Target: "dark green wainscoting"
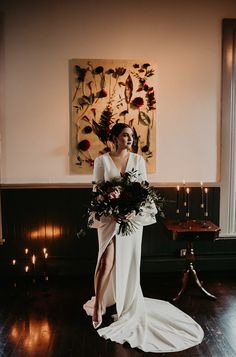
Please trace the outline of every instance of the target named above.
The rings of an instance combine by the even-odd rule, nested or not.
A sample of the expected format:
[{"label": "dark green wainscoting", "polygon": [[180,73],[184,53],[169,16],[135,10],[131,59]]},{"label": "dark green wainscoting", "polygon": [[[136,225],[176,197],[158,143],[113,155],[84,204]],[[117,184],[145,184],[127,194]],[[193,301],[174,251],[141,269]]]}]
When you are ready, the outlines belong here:
[{"label": "dark green wainscoting", "polygon": [[[84,220],[83,214],[89,201],[90,189],[69,187],[63,188],[46,188],[3,188],[1,192],[3,229],[3,237],[6,241],[0,248],[0,274],[6,274],[12,271],[12,259],[17,259],[17,272],[24,274],[24,265],[29,264],[32,269],[31,264],[24,251],[27,247],[29,251],[28,255],[36,254],[36,273],[41,273],[45,263],[42,250],[45,246],[48,252],[47,267],[51,274],[65,275],[84,274],[93,272],[95,266],[97,253],[97,241],[96,230],[90,230],[86,237],[78,239],[77,234]],[[184,258],[180,256],[180,249],[185,248],[185,243],[172,241],[161,219],[155,225],[144,227],[141,270],[145,272],[172,271],[181,271],[184,266]],[[236,240],[225,240],[221,239],[214,242],[198,242],[195,246],[195,251],[197,258],[195,265],[198,270],[231,270],[236,268]],[[176,219],[176,187],[162,188],[158,190],[166,200],[165,211],[166,218]],[[220,189],[216,187],[209,187],[209,219],[216,224],[219,225],[219,205]],[[202,219],[200,206],[201,194],[199,187],[192,187],[191,191],[190,208],[190,219]],[[184,217],[184,213],[181,195],[180,199],[181,217]]]}]

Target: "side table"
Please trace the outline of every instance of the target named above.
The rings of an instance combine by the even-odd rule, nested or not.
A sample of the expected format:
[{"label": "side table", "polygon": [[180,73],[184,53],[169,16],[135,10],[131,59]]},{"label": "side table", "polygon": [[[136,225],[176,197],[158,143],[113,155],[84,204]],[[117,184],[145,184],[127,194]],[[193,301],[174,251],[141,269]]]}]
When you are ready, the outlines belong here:
[{"label": "side table", "polygon": [[220,228],[210,221],[205,221],[189,220],[183,221],[165,220],[164,223],[166,227],[171,233],[171,240],[186,241],[186,266],[182,278],[182,286],[179,292],[173,300],[173,301],[177,301],[183,294],[186,291],[191,278],[200,289],[204,295],[211,299],[215,300],[216,297],[203,288],[193,264],[195,260],[194,246],[194,242],[199,241],[213,241],[219,236]]}]

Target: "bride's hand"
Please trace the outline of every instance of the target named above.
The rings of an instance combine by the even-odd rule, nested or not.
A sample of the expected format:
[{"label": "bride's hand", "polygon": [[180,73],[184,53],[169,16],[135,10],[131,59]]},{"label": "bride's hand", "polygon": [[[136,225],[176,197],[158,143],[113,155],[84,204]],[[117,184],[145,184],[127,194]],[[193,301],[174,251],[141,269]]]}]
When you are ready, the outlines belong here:
[{"label": "bride's hand", "polygon": [[136,213],[134,210],[132,211],[126,215],[125,216],[125,220],[129,220],[133,219],[136,215]]},{"label": "bride's hand", "polygon": [[128,221],[132,219],[136,216],[136,212],[134,210],[129,213],[123,216],[119,216],[115,218],[115,219],[117,223],[121,223],[123,221]]}]

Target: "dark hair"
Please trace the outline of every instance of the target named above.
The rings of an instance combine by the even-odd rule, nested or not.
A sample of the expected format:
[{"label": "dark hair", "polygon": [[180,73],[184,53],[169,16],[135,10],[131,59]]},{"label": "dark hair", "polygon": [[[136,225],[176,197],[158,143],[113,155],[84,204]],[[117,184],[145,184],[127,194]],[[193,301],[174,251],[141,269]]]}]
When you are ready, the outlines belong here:
[{"label": "dark hair", "polygon": [[109,138],[114,144],[114,137],[116,137],[117,138],[122,131],[126,128],[132,129],[131,128],[128,124],[122,123],[116,123],[112,128],[110,132],[110,138]]}]

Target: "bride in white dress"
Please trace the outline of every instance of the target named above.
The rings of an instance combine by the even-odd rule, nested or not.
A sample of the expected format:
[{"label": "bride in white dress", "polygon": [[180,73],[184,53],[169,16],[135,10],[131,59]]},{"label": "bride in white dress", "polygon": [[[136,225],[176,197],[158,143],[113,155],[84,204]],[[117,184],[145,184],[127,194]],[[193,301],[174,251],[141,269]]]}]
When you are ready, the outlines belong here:
[{"label": "bride in white dress", "polygon": [[[95,296],[83,306],[87,314],[91,316],[94,328],[98,329],[98,334],[102,337],[122,344],[128,342],[131,347],[136,347],[146,352],[174,352],[187,349],[201,343],[204,334],[202,328],[189,316],[168,302],[144,297],[140,285],[140,272],[141,246],[143,227],[156,222],[147,210],[142,216],[131,212],[125,219],[131,219],[136,228],[134,232],[125,236],[118,232],[119,224],[111,217],[101,217],[100,221],[95,221],[94,228],[97,228],[98,234],[99,249],[94,281],[95,287]],[[140,173],[140,181],[147,180],[145,162],[142,156],[130,152],[133,142],[133,131],[127,124],[120,123],[114,125],[111,133],[113,141],[116,146],[116,151],[104,154],[96,158],[94,165],[93,181],[98,182],[102,180],[108,181],[112,178],[118,176],[122,173],[135,169]],[[106,312],[106,308],[115,304],[117,315],[113,315],[114,322],[108,326],[100,328],[102,321],[102,317]]]}]

